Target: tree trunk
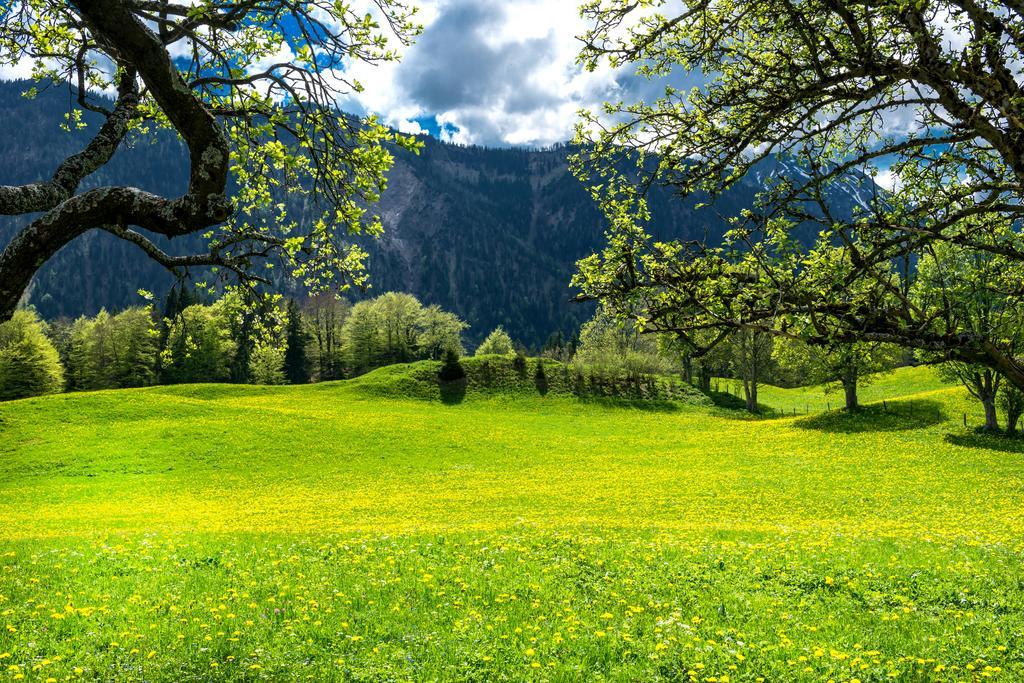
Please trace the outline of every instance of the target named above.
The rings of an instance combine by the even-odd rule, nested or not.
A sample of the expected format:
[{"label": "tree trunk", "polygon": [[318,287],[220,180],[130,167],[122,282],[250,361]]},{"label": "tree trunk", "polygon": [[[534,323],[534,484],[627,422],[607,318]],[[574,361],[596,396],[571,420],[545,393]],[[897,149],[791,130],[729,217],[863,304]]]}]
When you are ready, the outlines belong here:
[{"label": "tree trunk", "polygon": [[1015,435],[1016,431],[1017,423],[1019,419],[1018,415],[1011,413],[1007,414],[1007,424],[1006,431],[1007,435],[1011,436]]},{"label": "tree trunk", "polygon": [[753,413],[758,413],[758,383],[755,381],[744,381],[744,389],[746,401],[746,411]]},{"label": "tree trunk", "polygon": [[699,374],[699,388],[702,392],[707,393],[711,393],[711,373],[701,370]]},{"label": "tree trunk", "polygon": [[692,358],[686,355],[682,360],[682,368],[684,381],[689,384],[692,384],[693,380],[693,367]]},{"label": "tree trunk", "polygon": [[995,396],[987,397],[982,400],[985,414],[985,431],[996,431],[999,429],[996,409]]},{"label": "tree trunk", "polygon": [[853,412],[859,409],[859,403],[857,391],[857,384],[856,380],[844,379],[842,383],[844,389],[846,409],[849,412]]}]

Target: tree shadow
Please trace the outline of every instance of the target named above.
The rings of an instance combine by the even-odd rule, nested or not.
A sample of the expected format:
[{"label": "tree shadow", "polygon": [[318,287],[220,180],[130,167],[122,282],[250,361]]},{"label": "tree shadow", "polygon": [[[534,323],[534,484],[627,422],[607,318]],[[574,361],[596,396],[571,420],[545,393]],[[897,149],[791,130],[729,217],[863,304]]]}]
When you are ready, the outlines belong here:
[{"label": "tree shadow", "polygon": [[941,403],[931,400],[921,399],[868,405],[852,413],[844,410],[825,412],[796,420],[793,424],[802,429],[840,433],[885,432],[909,431],[931,427],[947,420]]},{"label": "tree shadow", "polygon": [[438,384],[440,392],[441,401],[446,404],[451,405],[462,403],[465,398],[468,386],[468,378],[464,377],[459,379],[448,381],[443,381],[439,380]]},{"label": "tree shadow", "polygon": [[712,390],[706,394],[711,400],[716,407],[723,408],[730,410],[739,410],[746,411],[746,403],[744,399],[728,392]]},{"label": "tree shadow", "polygon": [[742,420],[771,419],[777,418],[789,416],[779,412],[769,406],[759,403],[757,412],[753,413],[747,410],[745,399],[728,392],[713,390],[702,394],[708,397],[716,408],[722,409],[717,414],[723,418]]},{"label": "tree shadow", "polygon": [[646,399],[615,397],[582,396],[577,399],[583,404],[600,406],[605,408],[632,409],[649,412],[672,413],[681,411],[680,406],[674,402],[661,399]]},{"label": "tree shadow", "polygon": [[550,386],[544,368],[542,359],[538,359],[537,364],[537,369],[534,376],[534,383],[537,390],[541,396],[545,396],[549,392]]},{"label": "tree shadow", "polygon": [[1008,435],[1004,432],[993,433],[977,430],[967,433],[946,434],[944,440],[948,443],[958,446],[990,450],[1008,453],[1024,454],[1024,439],[1019,435]]}]

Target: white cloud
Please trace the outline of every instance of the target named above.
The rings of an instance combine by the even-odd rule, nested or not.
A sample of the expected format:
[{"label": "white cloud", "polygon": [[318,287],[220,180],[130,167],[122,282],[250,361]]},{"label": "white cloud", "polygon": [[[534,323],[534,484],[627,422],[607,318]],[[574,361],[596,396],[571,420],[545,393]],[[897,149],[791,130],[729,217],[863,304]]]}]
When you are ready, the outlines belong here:
[{"label": "white cloud", "polygon": [[11,80],[30,79],[32,75],[33,65],[33,60],[27,58],[23,58],[14,64],[6,64],[0,65],[0,80]]},{"label": "white cloud", "polygon": [[893,192],[897,191],[901,186],[901,180],[891,169],[887,168],[878,172],[873,179],[876,184],[886,190]]},{"label": "white cloud", "polygon": [[434,119],[451,132],[441,135],[457,142],[496,145],[545,145],[571,138],[578,108],[593,106],[613,95],[619,85],[617,74],[606,68],[590,74],[574,63],[581,43],[575,38],[586,29],[574,2],[553,2],[541,0],[510,0],[506,2],[483,2],[471,0],[443,0],[420,3],[425,31],[400,64],[350,65],[348,73],[363,85],[366,90],[345,100],[341,106],[360,113],[373,112],[393,127],[412,129],[416,119]]}]

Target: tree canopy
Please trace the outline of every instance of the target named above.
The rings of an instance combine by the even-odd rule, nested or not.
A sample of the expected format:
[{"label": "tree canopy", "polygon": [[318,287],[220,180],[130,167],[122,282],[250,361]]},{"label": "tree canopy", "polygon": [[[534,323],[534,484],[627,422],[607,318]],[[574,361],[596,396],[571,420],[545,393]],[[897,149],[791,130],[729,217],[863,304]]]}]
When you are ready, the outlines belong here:
[{"label": "tree canopy", "polygon": [[460,357],[464,352],[460,335],[468,326],[455,315],[436,306],[424,306],[411,294],[396,292],[388,292],[373,299],[358,302],[353,306],[340,331],[340,340],[347,363],[355,372],[360,373],[379,366],[428,359],[440,360],[450,352]]},{"label": "tree canopy", "polygon": [[[652,101],[616,101],[583,116],[576,135],[582,149],[573,163],[603,207],[610,224],[608,248],[581,262],[575,282],[584,297],[601,299],[648,330],[674,333],[701,354],[723,341],[732,329],[755,329],[828,347],[858,342],[891,343],[998,370],[1018,387],[1024,387],[1024,367],[1006,338],[958,325],[956,296],[936,296],[926,308],[911,296],[917,277],[916,263],[940,247],[1000,257],[1004,290],[1021,293],[1024,252],[1019,227],[1024,195],[1024,103],[1019,65],[1024,47],[1024,5],[987,0],[769,1],[752,3],[693,0],[681,3],[592,0],[582,10],[591,23],[580,58],[586,66],[631,66],[641,76],[669,84]],[[724,244],[657,242],[646,232],[645,189],[662,182],[684,195],[713,199],[769,158],[782,170],[769,179],[756,208],[738,215]],[[682,72],[701,73],[704,82],[691,88],[678,87]],[[885,167],[892,182],[886,191],[870,181]]]},{"label": "tree canopy", "polygon": [[0,401],[60,392],[64,387],[64,374],[57,350],[46,336],[44,326],[32,310],[18,310],[11,320],[0,323]]},{"label": "tree canopy", "polygon": [[[386,147],[390,142],[415,149],[415,140],[392,132],[371,118],[360,121],[337,112],[339,99],[363,87],[349,76],[352,62],[382,63],[398,58],[394,46],[407,44],[418,31],[413,9],[402,0],[374,0],[365,15],[349,4],[329,1],[239,0],[177,3],[165,0],[81,0],[72,4],[25,0],[0,7],[0,66],[30,62],[39,88],[66,83],[76,99],[64,125],[81,127],[83,110],[98,112],[105,118],[86,147],[62,161],[47,181],[0,187],[0,215],[34,216],[0,254],[0,320],[10,318],[37,269],[65,245],[89,230],[103,230],[140,247],[147,255],[180,276],[189,268],[209,268],[249,285],[270,280],[260,266],[276,262],[314,291],[338,282],[343,288],[364,283],[363,252],[348,235],[380,233],[382,224],[366,208],[380,197],[392,159]],[[159,127],[174,130],[188,149],[191,165],[186,189],[180,196],[160,196],[132,186],[78,187],[128,141],[144,141]],[[209,248],[203,253],[179,255],[166,252],[163,238],[206,234]],[[305,195],[314,211],[301,219],[282,213],[280,199],[289,194]]]}]

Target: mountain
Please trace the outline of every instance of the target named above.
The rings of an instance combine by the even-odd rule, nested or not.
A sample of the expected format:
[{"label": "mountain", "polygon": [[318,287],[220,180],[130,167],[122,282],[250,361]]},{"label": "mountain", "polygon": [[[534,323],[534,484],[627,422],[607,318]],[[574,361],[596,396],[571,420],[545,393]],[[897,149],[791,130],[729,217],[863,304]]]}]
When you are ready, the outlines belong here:
[{"label": "mountain", "polygon": [[[571,336],[592,313],[592,306],[569,302],[573,294],[568,285],[577,260],[604,246],[603,219],[582,185],[567,171],[568,146],[538,150],[464,147],[427,138],[419,156],[398,151],[387,190],[377,208],[386,229],[383,238],[365,241],[374,292],[409,291],[425,302],[454,311],[470,323],[469,342],[477,342],[499,323],[523,343],[537,348],[555,330]],[[41,269],[30,291],[30,302],[46,317],[73,316],[138,304],[140,287],[162,295],[172,283],[172,277],[131,245],[95,231],[73,242]],[[27,83],[0,83],[0,120],[15,124],[0,127],[0,184],[24,183],[48,177],[61,159],[85,145],[89,130],[65,132],[59,128],[71,106],[67,89],[54,88],[29,101],[20,95]],[[650,197],[654,232],[659,238],[719,239],[727,227],[723,218],[751,205],[765,174],[794,171],[778,160],[770,160],[710,207],[696,208],[696,201],[683,201],[664,188],[654,188]],[[153,192],[181,193],[187,184],[188,156],[177,139],[164,134],[155,142],[138,142],[120,150],[110,164],[92,176],[85,186],[128,182]],[[5,244],[25,220],[0,217],[0,245]],[[201,245],[199,238],[188,237],[169,247],[183,252]],[[852,185],[848,197],[838,199],[840,204],[856,203],[858,188]],[[289,210],[303,212],[299,203]]]}]

